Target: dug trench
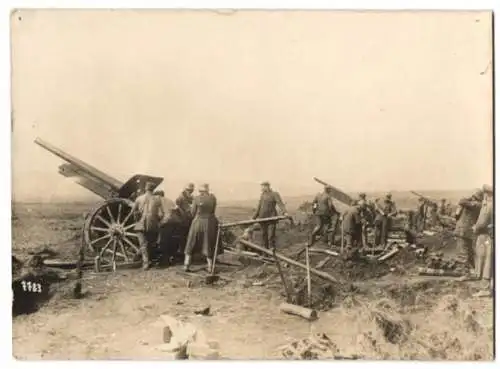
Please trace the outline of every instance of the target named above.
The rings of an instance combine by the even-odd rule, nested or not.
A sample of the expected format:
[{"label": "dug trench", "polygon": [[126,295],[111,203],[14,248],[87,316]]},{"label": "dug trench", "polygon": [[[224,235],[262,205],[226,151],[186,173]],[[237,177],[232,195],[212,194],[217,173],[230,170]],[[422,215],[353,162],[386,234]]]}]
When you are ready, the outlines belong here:
[{"label": "dug trench", "polygon": [[[408,249],[402,249],[397,255],[383,262],[355,257],[333,257],[325,262],[326,255],[311,254],[311,266],[323,263],[321,269],[335,277],[338,282],[333,284],[313,276],[313,307],[319,311],[319,319],[310,323],[298,317],[281,313],[278,308],[287,299],[276,266],[225,253],[218,268],[221,279],[207,286],[202,271],[188,275],[182,272],[180,266],[143,272],[138,270],[120,270],[114,273],[95,273],[86,270],[83,279],[83,298],[74,299],[75,282],[71,276],[72,272],[32,266],[28,268],[47,283],[47,294],[38,302],[34,313],[17,315],[13,322],[14,356],[23,359],[98,359],[163,357],[155,348],[161,344],[160,330],[154,325],[160,315],[165,314],[191,322],[218,344],[221,357],[238,359],[273,358],[305,359],[326,358],[491,360],[493,356],[493,332],[492,301],[475,299],[471,295],[480,287],[473,283],[463,283],[451,278],[423,277],[416,275],[415,269],[429,262]],[[307,304],[305,272],[293,266],[283,265],[284,274],[293,288],[293,303]],[[303,245],[303,232],[296,234],[291,230],[282,230],[280,242],[287,245],[281,252],[294,256]],[[438,234],[433,240],[427,239],[430,251],[440,251],[452,256],[453,243]],[[50,244],[38,250],[38,255],[52,251],[52,257],[70,254],[67,247]],[[77,238],[70,241],[77,244]]]}]

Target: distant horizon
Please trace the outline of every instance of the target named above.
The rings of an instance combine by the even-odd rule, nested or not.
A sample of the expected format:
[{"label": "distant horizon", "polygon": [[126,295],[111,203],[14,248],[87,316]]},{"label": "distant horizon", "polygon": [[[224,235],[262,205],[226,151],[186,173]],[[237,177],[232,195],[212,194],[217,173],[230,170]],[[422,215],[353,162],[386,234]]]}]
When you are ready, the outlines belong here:
[{"label": "distant horizon", "polygon": [[[381,190],[363,191],[345,191],[347,195],[355,196],[360,193],[365,193],[369,198],[374,196],[389,192],[396,196],[401,194],[410,195],[416,198],[418,196],[411,194],[411,191],[430,196],[440,194],[444,197],[445,194],[452,194],[456,195],[471,192],[471,193],[476,189],[446,190],[403,190],[387,191]],[[104,202],[105,200],[91,194],[86,198],[73,198],[49,200],[38,200],[34,199],[16,200],[13,196],[11,200],[13,204],[27,204],[50,203],[54,204],[79,203],[83,204]],[[258,193],[255,197],[227,199],[227,200],[215,193],[219,201],[220,205],[242,202],[258,201],[259,197]],[[312,193],[297,195],[287,195],[278,190],[284,200],[289,199],[300,199],[311,198],[311,201],[317,192],[321,192],[321,187],[316,193]],[[165,197],[174,201],[177,196],[167,196]]]}]

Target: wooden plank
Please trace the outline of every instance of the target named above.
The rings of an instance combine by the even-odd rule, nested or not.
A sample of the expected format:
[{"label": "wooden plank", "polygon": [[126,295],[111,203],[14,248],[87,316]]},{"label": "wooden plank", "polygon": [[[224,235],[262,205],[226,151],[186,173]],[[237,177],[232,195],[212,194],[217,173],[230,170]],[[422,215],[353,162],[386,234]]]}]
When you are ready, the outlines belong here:
[{"label": "wooden plank", "polygon": [[282,312],[298,316],[310,321],[315,320],[318,318],[317,312],[315,310],[295,305],[287,303],[282,303],[279,308]]},{"label": "wooden plank", "polygon": [[[276,252],[276,257],[281,260],[291,265],[301,268],[305,270],[308,268],[303,264]],[[272,251],[248,241],[244,240],[240,240],[239,242],[246,246],[257,250],[267,254],[267,255],[271,256],[273,255]],[[327,273],[322,272],[314,268],[311,268],[311,273],[321,278],[329,281],[333,283],[338,283],[337,279],[331,275]]]}]

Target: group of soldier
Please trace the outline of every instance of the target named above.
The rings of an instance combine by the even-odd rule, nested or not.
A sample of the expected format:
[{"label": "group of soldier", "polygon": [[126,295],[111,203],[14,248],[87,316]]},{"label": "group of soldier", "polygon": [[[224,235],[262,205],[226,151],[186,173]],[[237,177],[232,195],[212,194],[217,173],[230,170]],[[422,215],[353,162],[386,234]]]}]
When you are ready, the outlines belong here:
[{"label": "group of soldier", "polygon": [[373,201],[368,201],[365,193],[359,194],[359,198],[352,201],[348,209],[342,214],[338,212],[332,201],[332,195],[333,187],[326,185],[323,192],[316,195],[313,201],[313,214],[315,215],[316,223],[307,246],[312,246],[316,241],[319,236],[326,234],[329,246],[333,244],[339,222],[341,227],[342,242],[346,249],[357,249],[367,244],[367,233],[368,227],[373,227],[375,232],[375,246],[385,246],[387,242],[393,219],[397,212],[396,204],[392,199],[392,194],[388,193],[383,200],[377,199]]},{"label": "group of soldier", "polygon": [[467,274],[461,279],[466,280],[480,280],[484,285],[484,289],[477,294],[480,296],[493,296],[494,232],[493,199],[494,191],[492,186],[484,185],[482,189],[477,191],[471,196],[460,200],[455,214],[457,221],[455,229],[455,235],[462,262],[467,266]]},{"label": "group of soldier", "polygon": [[[164,193],[160,191],[153,193],[155,185],[148,182],[145,187],[145,193],[137,197],[132,210],[135,215],[136,223],[134,229],[138,233],[143,265],[143,269],[149,269],[151,265],[151,253],[159,244],[159,248],[165,250],[169,249],[175,253],[184,253],[184,267],[185,271],[191,271],[193,255],[200,254],[206,258],[208,272],[212,270],[213,258],[218,256],[223,251],[222,246],[216,250],[217,241],[220,236],[218,232],[219,222],[215,214],[217,205],[217,199],[210,191],[208,184],[203,184],[198,188],[199,194],[194,196],[195,186],[191,183],[187,185],[176,200],[174,208],[166,212],[167,206],[164,201]],[[272,217],[278,215],[278,209],[285,215],[289,215],[279,193],[272,190],[269,182],[262,182],[261,187],[261,195],[252,219]],[[266,248],[274,248],[276,244],[276,223],[262,223],[261,227],[263,243]],[[172,234],[168,232],[170,228],[165,226],[173,217],[179,241],[179,245],[173,251],[171,245],[164,245],[171,241]],[[165,262],[170,262],[174,255],[167,253],[163,256]],[[183,234],[187,234],[185,240]]]},{"label": "group of soldier", "polygon": [[[169,242],[169,235],[162,235],[163,225],[173,216],[177,216],[176,225],[180,239],[179,249],[184,258],[184,270],[191,271],[192,255],[201,253],[206,259],[208,271],[212,269],[214,258],[222,251],[222,247],[215,251],[218,238],[218,220],[216,216],[217,199],[210,191],[208,184],[200,185],[198,195],[194,196],[195,186],[191,183],[187,185],[176,200],[174,209],[166,213],[163,192],[153,192],[155,185],[148,183],[144,194],[136,199],[133,210],[136,215],[135,229],[139,236],[144,270],[151,266],[151,251],[158,243]],[[336,208],[332,200],[334,188],[327,185],[321,193],[317,194],[312,203],[315,225],[306,246],[312,246],[320,236],[326,236],[328,245],[332,247],[337,229],[340,223],[340,229],[342,246],[347,250],[357,250],[367,245],[367,229],[373,227],[375,235],[374,246],[386,246],[394,218],[398,212],[396,205],[389,192],[383,199],[367,200],[366,194],[361,193],[358,198],[353,200],[347,210],[341,214]],[[493,240],[493,188],[486,185],[470,197],[461,199],[454,217],[456,221],[455,234],[461,260],[469,272],[463,279],[481,279],[486,281],[486,293],[491,293],[493,284],[492,264]],[[416,212],[416,227],[418,232],[441,221],[443,217],[453,217],[451,205],[443,198],[439,205],[421,196]],[[279,193],[273,190],[269,182],[262,182],[261,187],[262,192],[252,219],[262,219],[277,216],[279,210],[284,216],[288,215],[285,205]],[[268,248],[276,248],[276,222],[260,222],[263,247]]]}]

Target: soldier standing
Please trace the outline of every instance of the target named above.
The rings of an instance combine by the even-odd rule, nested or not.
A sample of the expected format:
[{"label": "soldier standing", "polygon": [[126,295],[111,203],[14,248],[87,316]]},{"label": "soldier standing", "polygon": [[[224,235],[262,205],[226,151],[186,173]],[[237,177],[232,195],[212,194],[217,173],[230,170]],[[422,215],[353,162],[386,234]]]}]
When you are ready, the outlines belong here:
[{"label": "soldier standing", "polygon": [[493,279],[494,275],[493,271],[494,265],[493,246],[493,228],[494,224],[493,211],[493,194],[494,194],[492,186],[484,185],[483,187],[484,199],[477,221],[473,227],[473,233],[477,236],[475,252],[475,265],[474,276],[475,278],[486,282],[485,290],[479,292],[474,296],[479,297],[492,297],[494,293],[493,286]]},{"label": "soldier standing", "polygon": [[181,236],[179,242],[179,252],[181,255],[184,251],[183,249],[186,243],[188,233],[193,219],[193,215],[191,209],[193,202],[193,195],[195,188],[194,183],[189,183],[184,189],[178,197],[175,202],[178,213],[180,217],[179,232]]},{"label": "soldier standing", "polygon": [[[266,181],[261,184],[262,193],[254,215],[253,219],[273,217],[278,215],[277,210],[278,206],[284,215],[288,215],[284,204],[279,193],[272,190],[269,182]],[[276,244],[276,222],[267,222],[261,224],[263,245],[266,249],[270,247],[275,248]]]},{"label": "soldier standing", "polygon": [[344,214],[342,225],[342,229],[343,235],[345,242],[346,249],[357,248],[361,247],[362,239],[362,220],[361,220],[359,203],[357,201],[353,201],[352,205],[349,208]]},{"label": "soldier standing", "polygon": [[189,220],[191,217],[191,206],[193,202],[193,194],[195,187],[193,183],[189,183],[184,189],[176,200],[175,203],[176,205],[180,210],[184,217],[188,218]]},{"label": "soldier standing", "polygon": [[427,208],[427,204],[426,200],[422,197],[421,196],[418,200],[417,215],[417,232],[421,232],[425,230],[426,222]]},{"label": "soldier standing", "polygon": [[[392,218],[396,215],[397,211],[396,205],[392,200],[392,194],[388,193],[386,196],[383,203],[383,207],[377,206],[378,213],[375,220],[375,244],[378,246],[382,245],[386,246],[389,232],[392,226]],[[378,205],[378,198],[375,203]]]},{"label": "soldier standing", "polygon": [[134,203],[132,211],[135,216],[136,222],[134,228],[138,235],[143,266],[144,270],[149,269],[150,265],[150,253],[157,243],[159,234],[160,226],[165,214],[163,207],[163,203],[160,197],[153,195],[155,184],[148,182],[145,187],[145,193],[137,197]]},{"label": "soldier standing", "polygon": [[449,215],[448,212],[448,205],[446,201],[446,199],[442,198],[444,199],[441,199],[439,207],[439,210],[438,214],[442,216],[445,215],[443,216]]},{"label": "soldier standing", "polygon": [[367,203],[366,194],[364,193],[360,193],[359,196],[359,200],[357,201],[358,205],[362,206],[367,205]]},{"label": "soldier standing", "polygon": [[[325,187],[323,192],[318,194],[313,201],[313,213],[316,219],[316,225],[312,232],[310,240],[308,245],[311,246],[316,242],[316,237],[324,232],[328,232],[328,230],[332,224],[332,216],[338,216],[338,212],[335,207],[331,198],[332,187],[327,185]],[[330,237],[328,237],[328,246],[332,246],[334,234]]]},{"label": "soldier standing", "polygon": [[469,274],[474,266],[473,234],[472,229],[478,218],[483,197],[483,191],[479,190],[468,198],[464,198],[459,201],[459,209],[457,209],[457,221],[455,229],[455,233],[460,262],[464,264]]},{"label": "soldier standing", "polygon": [[366,193],[360,193],[358,202],[357,200],[358,208],[362,224],[362,242],[364,246],[368,244],[368,228],[372,226],[374,217],[372,204],[366,198]]},{"label": "soldier standing", "polygon": [[437,204],[433,202],[429,202],[428,205],[428,215],[429,223],[430,227],[434,227],[437,225],[438,221],[438,206]]}]

